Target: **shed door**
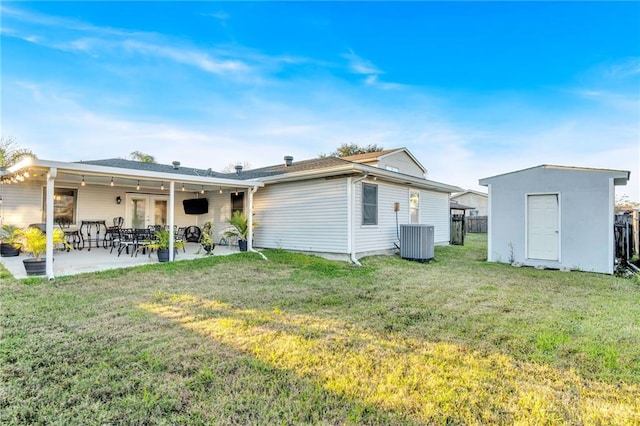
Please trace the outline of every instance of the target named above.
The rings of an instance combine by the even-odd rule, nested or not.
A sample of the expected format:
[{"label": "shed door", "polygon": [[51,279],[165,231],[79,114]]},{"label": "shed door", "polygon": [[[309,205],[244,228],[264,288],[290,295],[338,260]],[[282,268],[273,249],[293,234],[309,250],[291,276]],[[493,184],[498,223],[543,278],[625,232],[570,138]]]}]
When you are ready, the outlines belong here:
[{"label": "shed door", "polygon": [[527,214],[528,222],[527,224],[528,258],[534,259],[551,260],[559,260],[559,219],[558,194],[552,194],[550,195],[529,195],[527,199]]}]

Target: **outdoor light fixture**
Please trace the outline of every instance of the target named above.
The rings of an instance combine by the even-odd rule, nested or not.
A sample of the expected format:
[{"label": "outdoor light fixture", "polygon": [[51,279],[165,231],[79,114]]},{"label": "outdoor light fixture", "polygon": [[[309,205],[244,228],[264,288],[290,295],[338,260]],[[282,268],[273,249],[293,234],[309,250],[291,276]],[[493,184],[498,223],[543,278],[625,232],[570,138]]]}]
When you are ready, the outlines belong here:
[{"label": "outdoor light fixture", "polygon": [[121,204],[122,200],[123,199],[119,196],[116,197],[116,202],[117,204]]},{"label": "outdoor light fixture", "polygon": [[111,177],[110,186],[112,187],[114,186],[114,182],[113,177]]},{"label": "outdoor light fixture", "polygon": [[28,170],[24,172],[23,176],[26,178],[30,177],[30,174]]},{"label": "outdoor light fixture", "polygon": [[204,188],[202,185],[200,193],[203,194],[205,193]]},{"label": "outdoor light fixture", "polygon": [[84,186],[86,185],[84,177],[84,176],[83,174],[81,182],[81,186],[85,187]]},{"label": "outdoor light fixture", "polygon": [[223,192],[222,188],[220,186],[219,193],[220,194],[224,193]]},{"label": "outdoor light fixture", "polygon": [[160,189],[163,190],[164,190],[164,185],[162,181],[161,184]]},{"label": "outdoor light fixture", "polygon": [[138,179],[137,183],[136,190],[140,190],[140,184]]}]

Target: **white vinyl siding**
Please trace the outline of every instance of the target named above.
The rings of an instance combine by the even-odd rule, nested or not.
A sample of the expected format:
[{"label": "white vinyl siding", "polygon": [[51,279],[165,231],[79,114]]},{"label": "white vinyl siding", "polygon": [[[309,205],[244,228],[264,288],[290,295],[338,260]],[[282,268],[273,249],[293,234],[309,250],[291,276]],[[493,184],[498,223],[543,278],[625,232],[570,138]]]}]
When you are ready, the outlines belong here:
[{"label": "white vinyl siding", "polygon": [[434,242],[437,244],[449,243],[450,239],[450,227],[449,194],[422,190],[421,193],[421,224],[434,225]]},{"label": "white vinyl siding", "polygon": [[424,172],[423,171],[406,152],[400,151],[384,156],[379,162],[378,167],[385,169],[390,167],[402,173],[418,177],[423,177]]},{"label": "white vinyl siding", "polygon": [[348,224],[347,219],[347,179],[318,179],[309,181],[285,183],[267,186],[258,190],[254,196],[255,221],[259,222],[259,227],[255,230],[254,243],[255,247],[280,248],[290,250],[323,252],[328,253],[347,253]]},{"label": "white vinyl siding", "polygon": [[24,227],[32,223],[39,223],[43,222],[42,206],[43,206],[43,184],[40,182],[25,182],[18,184],[6,184],[0,185],[0,189],[3,201],[0,205],[0,225],[8,224],[17,226]]}]

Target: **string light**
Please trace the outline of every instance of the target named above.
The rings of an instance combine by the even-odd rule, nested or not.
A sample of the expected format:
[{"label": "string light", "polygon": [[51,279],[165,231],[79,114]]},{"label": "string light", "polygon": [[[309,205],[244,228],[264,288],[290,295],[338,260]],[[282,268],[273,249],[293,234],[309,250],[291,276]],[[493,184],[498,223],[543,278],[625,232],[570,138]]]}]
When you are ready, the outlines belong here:
[{"label": "string light", "polygon": [[164,184],[162,181],[161,184],[160,189],[163,190],[164,190]]},{"label": "string light", "polygon": [[140,184],[138,179],[137,183],[136,190],[140,190]]},{"label": "string light", "polygon": [[23,175],[24,175],[25,179],[26,178],[30,177],[30,174],[28,170],[26,171],[25,171]]},{"label": "string light", "polygon": [[202,185],[200,193],[203,194],[205,193],[204,188]]},{"label": "string light", "polygon": [[185,187],[183,182],[181,190],[184,191],[185,191]]},{"label": "string light", "polygon": [[111,177],[110,186],[112,187],[114,186],[114,182],[113,177]]},{"label": "string light", "polygon": [[219,193],[220,194],[224,193],[223,192],[222,188],[220,186]]},{"label": "string light", "polygon": [[83,174],[81,182],[81,186],[83,186],[83,188],[86,184],[84,177],[84,176]]}]

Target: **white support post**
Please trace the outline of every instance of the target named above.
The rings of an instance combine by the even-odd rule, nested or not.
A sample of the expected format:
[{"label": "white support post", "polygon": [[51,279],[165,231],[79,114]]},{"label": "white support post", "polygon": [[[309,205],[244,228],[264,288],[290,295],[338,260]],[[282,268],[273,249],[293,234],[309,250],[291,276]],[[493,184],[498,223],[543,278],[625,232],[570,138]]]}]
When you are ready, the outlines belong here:
[{"label": "white support post", "polygon": [[53,227],[54,219],[54,195],[55,179],[57,176],[57,168],[51,167],[47,176],[46,199],[46,221],[45,225],[46,237],[46,252],[45,256],[46,262],[46,274],[49,280],[55,279],[53,268],[53,237],[54,225]]},{"label": "white support post", "polygon": [[174,261],[174,214],[175,190],[175,182],[170,180],[169,203],[168,209],[169,241],[169,261]]},{"label": "white support post", "polygon": [[248,227],[247,238],[247,251],[253,251],[253,195],[254,189],[250,188],[247,188],[248,197],[247,206],[247,223]]}]

